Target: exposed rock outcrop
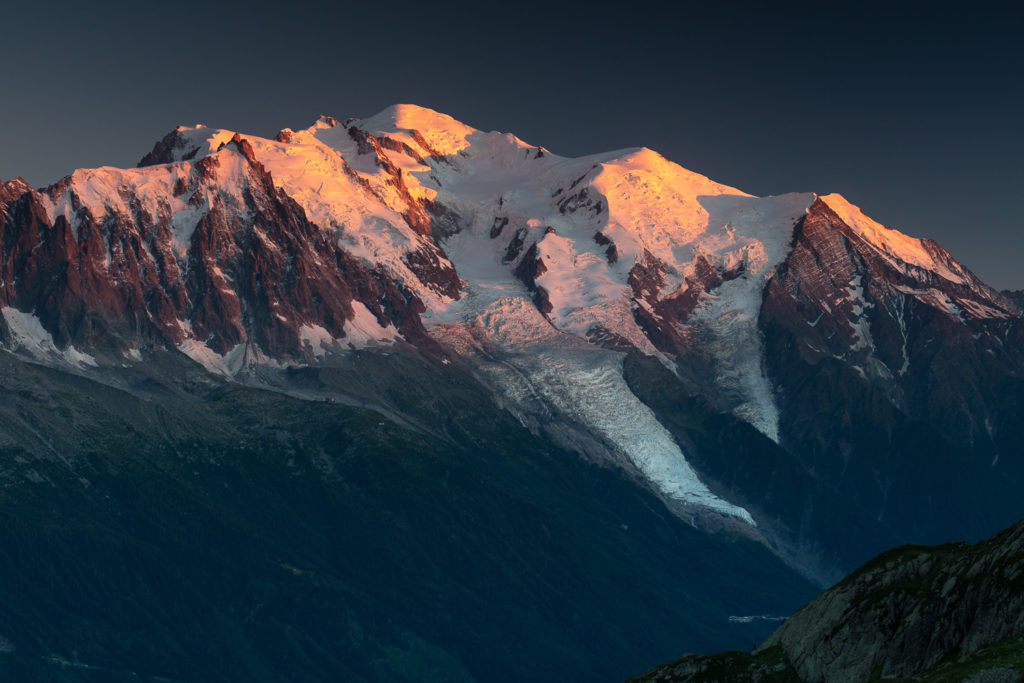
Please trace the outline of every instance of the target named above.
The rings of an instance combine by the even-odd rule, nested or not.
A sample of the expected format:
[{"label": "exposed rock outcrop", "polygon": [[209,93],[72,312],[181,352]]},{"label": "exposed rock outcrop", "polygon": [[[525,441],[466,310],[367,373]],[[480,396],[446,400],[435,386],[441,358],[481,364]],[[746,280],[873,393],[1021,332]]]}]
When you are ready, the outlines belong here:
[{"label": "exposed rock outcrop", "polygon": [[763,680],[849,683],[894,678],[937,680],[1019,680],[1024,666],[1024,644],[1015,640],[1024,634],[1024,521],[979,544],[955,543],[936,547],[902,546],[883,553],[797,612],[751,654],[741,653],[686,657],[635,679],[657,681],[756,681]]}]

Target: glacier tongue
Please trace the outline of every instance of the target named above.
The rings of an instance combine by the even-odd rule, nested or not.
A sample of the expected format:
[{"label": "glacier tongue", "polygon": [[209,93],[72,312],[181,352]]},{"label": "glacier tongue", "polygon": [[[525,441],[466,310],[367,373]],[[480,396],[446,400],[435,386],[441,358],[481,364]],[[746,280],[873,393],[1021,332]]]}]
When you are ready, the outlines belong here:
[{"label": "glacier tongue", "polygon": [[693,470],[677,443],[648,407],[635,396],[623,377],[623,354],[600,348],[575,336],[555,329],[523,295],[488,299],[478,310],[463,310],[463,322],[438,324],[432,331],[434,336],[467,354],[475,356],[476,366],[516,414],[563,422],[579,427],[637,470],[665,496],[682,504],[737,518],[750,525],[757,526],[747,510],[715,496]]},{"label": "glacier tongue", "polygon": [[555,350],[539,352],[519,365],[539,395],[561,412],[588,426],[598,435],[612,444],[667,497],[692,505],[736,517],[751,525],[757,526],[748,511],[716,496],[702,483],[673,438],[648,407],[631,392],[623,376],[623,357],[619,354]]},{"label": "glacier tongue", "polygon": [[723,283],[708,296],[697,311],[694,322],[704,337],[717,366],[716,382],[721,390],[734,401],[733,413],[775,441],[779,441],[779,417],[771,386],[765,372],[761,337],[757,324],[765,285],[775,269],[787,256],[795,224],[814,200],[814,194],[795,193],[774,197],[756,198],[725,195],[698,198],[708,213],[708,228],[722,226],[721,232],[732,237],[719,252],[708,254],[713,262],[720,261],[723,266],[731,268],[742,266],[743,276]]}]

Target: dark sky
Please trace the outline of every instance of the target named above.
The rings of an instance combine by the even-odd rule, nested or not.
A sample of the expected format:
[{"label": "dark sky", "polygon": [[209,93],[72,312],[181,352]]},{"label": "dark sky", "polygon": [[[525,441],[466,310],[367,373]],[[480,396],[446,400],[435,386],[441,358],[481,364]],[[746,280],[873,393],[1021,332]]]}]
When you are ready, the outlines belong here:
[{"label": "dark sky", "polygon": [[282,127],[307,127],[319,114],[368,116],[394,102],[412,102],[440,110],[478,128],[507,131],[566,156],[632,146],[648,146],[692,170],[758,195],[795,191],[840,192],[876,219],[913,235],[933,237],[995,287],[1024,288],[1024,57],[1016,19],[982,3],[850,3],[848,8],[709,2],[666,9],[640,2],[564,4],[326,3],[24,3],[0,10],[0,179],[20,175],[39,187],[81,167],[133,164],[176,124],[199,122],[269,137]]}]

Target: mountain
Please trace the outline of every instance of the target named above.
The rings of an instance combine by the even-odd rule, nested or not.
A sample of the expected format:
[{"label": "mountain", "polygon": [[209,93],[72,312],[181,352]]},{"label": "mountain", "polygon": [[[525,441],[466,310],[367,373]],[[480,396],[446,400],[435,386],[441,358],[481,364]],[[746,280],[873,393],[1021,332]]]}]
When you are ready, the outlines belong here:
[{"label": "mountain", "polygon": [[[312,127],[267,139],[201,126],[176,128],[132,169],[85,169],[38,191],[15,179],[0,192],[0,339],[9,375],[0,429],[10,520],[22,519],[36,484],[71,493],[52,509],[90,530],[72,545],[120,537],[128,555],[153,567],[159,545],[112,513],[124,505],[181,541],[202,528],[216,560],[240,577],[255,575],[291,600],[298,594],[266,572],[291,560],[252,567],[252,549],[231,538],[253,538],[260,497],[289,509],[268,526],[268,549],[289,548],[307,518],[314,527],[309,547],[336,550],[307,560],[335,591],[318,612],[325,620],[359,595],[354,624],[390,615],[361,649],[275,613],[278,625],[304,634],[258,665],[249,660],[255,637],[241,607],[173,561],[174,573],[130,599],[139,608],[163,591],[192,590],[195,607],[238,627],[230,659],[273,681],[289,657],[317,663],[320,671],[371,678],[400,670],[411,676],[494,678],[592,677],[666,660],[681,644],[718,649],[767,635],[770,625],[728,617],[785,614],[874,554],[897,543],[984,537],[1021,516],[1023,365],[1019,296],[990,289],[938,245],[877,224],[840,195],[795,194],[758,198],[691,172],[642,147],[570,160],[506,134],[480,131],[426,108],[398,104],[368,119],[320,118]],[[405,570],[395,548],[417,548],[449,514],[458,520],[451,566],[426,551],[436,584]],[[39,595],[33,652],[68,657],[63,601]],[[171,501],[154,508],[128,490],[139,479],[189,500],[210,501],[185,520]],[[146,639],[136,660],[106,644],[89,655],[127,672],[131,661],[155,662],[156,640]],[[379,513],[366,537],[337,532],[336,519],[359,518],[359,499]],[[408,500],[384,491],[431,492],[439,475],[466,484],[454,501],[431,493]],[[197,654],[149,670],[163,676],[206,670],[209,661]],[[353,543],[382,558],[369,574],[344,558]],[[29,553],[46,573],[60,563],[48,544]],[[655,637],[645,620],[668,603],[674,606]],[[352,670],[330,668],[322,654],[350,652]],[[455,601],[448,612],[418,601],[431,591]],[[501,603],[518,616],[495,626],[485,615]],[[48,537],[54,522],[39,519],[25,537]],[[249,492],[227,504],[214,492],[241,487]],[[304,486],[277,492],[275,482],[296,476]],[[635,532],[646,530],[625,549],[614,534]],[[556,661],[567,649],[600,655]],[[553,595],[565,599],[564,609],[548,612]],[[474,634],[494,634],[473,648]],[[536,580],[524,595],[521,576]],[[88,570],[103,574],[102,556]]]},{"label": "mountain", "polygon": [[708,656],[687,656],[632,680],[671,681],[860,681],[890,679],[936,681],[1019,681],[1024,669],[1024,631],[1022,579],[1024,572],[1024,521],[976,545],[953,543],[935,547],[902,546],[881,554],[793,615],[775,633],[751,653],[726,653]]}]

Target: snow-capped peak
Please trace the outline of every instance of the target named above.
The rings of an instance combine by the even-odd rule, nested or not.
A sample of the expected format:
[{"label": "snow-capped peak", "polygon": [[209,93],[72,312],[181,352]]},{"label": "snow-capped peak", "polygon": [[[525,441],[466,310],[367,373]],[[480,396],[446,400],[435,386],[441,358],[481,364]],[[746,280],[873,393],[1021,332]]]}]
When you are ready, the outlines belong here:
[{"label": "snow-capped peak", "polygon": [[963,275],[951,271],[946,264],[937,260],[921,239],[911,237],[895,229],[882,225],[869,217],[857,206],[851,203],[840,194],[833,193],[819,197],[841,220],[868,242],[888,256],[935,273],[954,283],[965,283]]},{"label": "snow-capped peak", "polygon": [[31,190],[30,186],[19,176],[9,181],[0,181],[0,209],[23,194]]},{"label": "snow-capped peak", "polygon": [[138,167],[144,167],[186,161],[194,161],[215,153],[239,134],[234,131],[212,128],[199,123],[193,126],[180,125],[155,144],[153,149],[140,160]]},{"label": "snow-capped peak", "polygon": [[410,133],[416,130],[436,153],[446,155],[456,154],[470,144],[466,138],[480,131],[457,120],[450,116],[425,107],[408,104],[395,104],[371,117],[353,122],[355,126],[374,134]]},{"label": "snow-capped peak", "polygon": [[0,182],[0,186],[9,192],[24,192],[30,190],[31,186],[22,178],[18,176],[9,181]]}]

